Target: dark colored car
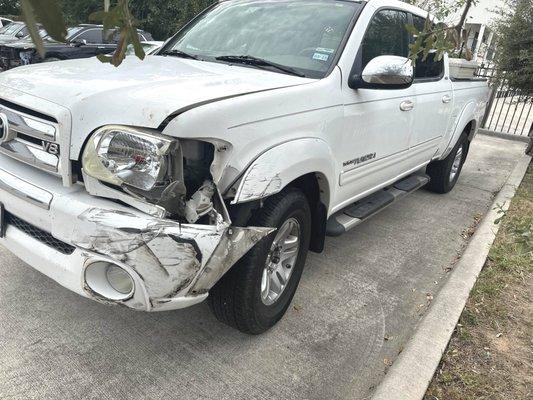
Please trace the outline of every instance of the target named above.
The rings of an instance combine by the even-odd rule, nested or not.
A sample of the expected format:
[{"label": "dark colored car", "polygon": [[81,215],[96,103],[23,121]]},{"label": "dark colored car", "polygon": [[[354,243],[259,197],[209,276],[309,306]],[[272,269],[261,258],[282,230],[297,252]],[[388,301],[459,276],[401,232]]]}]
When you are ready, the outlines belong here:
[{"label": "dark colored car", "polygon": [[[10,69],[18,66],[44,62],[72,59],[87,58],[102,54],[109,54],[115,51],[119,37],[118,32],[109,32],[105,36],[103,27],[100,25],[80,25],[80,26],[69,28],[67,34],[67,43],[61,43],[53,40],[48,37],[44,36],[45,54],[42,58],[36,50],[35,46],[31,40],[27,39],[3,45],[0,44],[0,69],[5,70]],[[138,30],[139,38],[142,42],[154,40],[150,33]]]}]

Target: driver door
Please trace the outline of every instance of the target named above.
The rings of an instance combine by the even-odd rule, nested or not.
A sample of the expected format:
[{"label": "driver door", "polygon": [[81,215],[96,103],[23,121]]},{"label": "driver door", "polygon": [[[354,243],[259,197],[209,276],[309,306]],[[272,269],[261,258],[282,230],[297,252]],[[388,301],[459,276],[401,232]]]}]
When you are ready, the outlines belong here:
[{"label": "driver door", "polygon": [[[413,124],[413,110],[416,101],[415,92],[412,86],[406,89],[353,89],[348,86],[348,77],[345,73],[342,84],[344,112],[343,144],[340,150],[342,162],[339,185],[340,203],[347,205],[391,183],[404,173],[409,170],[408,150]],[[377,10],[372,18],[356,56],[354,70],[362,71],[370,60],[381,55],[394,55],[408,57],[409,36],[405,26],[408,22],[408,16],[406,12],[390,9]]]}]

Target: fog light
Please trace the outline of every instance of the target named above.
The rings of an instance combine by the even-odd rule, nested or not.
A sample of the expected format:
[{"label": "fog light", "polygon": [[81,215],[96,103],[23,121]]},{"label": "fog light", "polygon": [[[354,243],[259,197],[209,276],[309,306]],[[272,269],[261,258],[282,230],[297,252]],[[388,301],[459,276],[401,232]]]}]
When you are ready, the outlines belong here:
[{"label": "fog light", "polygon": [[133,281],[130,275],[126,271],[119,267],[115,265],[109,264],[106,271],[106,276],[109,283],[113,288],[120,293],[125,294],[129,294],[133,289]]},{"label": "fog light", "polygon": [[118,301],[127,299],[133,294],[134,288],[134,282],[132,276],[125,270],[117,265],[103,261],[96,261],[87,266],[85,270],[85,281],[87,285],[92,291],[101,296],[110,300]]}]

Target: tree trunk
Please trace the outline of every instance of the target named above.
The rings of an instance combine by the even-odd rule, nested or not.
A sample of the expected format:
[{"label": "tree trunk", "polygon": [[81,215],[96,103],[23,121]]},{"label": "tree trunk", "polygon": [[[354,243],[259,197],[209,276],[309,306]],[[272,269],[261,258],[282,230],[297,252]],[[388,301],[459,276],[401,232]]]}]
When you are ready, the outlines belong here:
[{"label": "tree trunk", "polygon": [[465,7],[461,16],[461,18],[457,25],[456,24],[455,29],[457,33],[458,38],[461,38],[461,35],[464,24],[468,13],[472,5],[473,1],[474,0],[467,0],[465,4]]}]

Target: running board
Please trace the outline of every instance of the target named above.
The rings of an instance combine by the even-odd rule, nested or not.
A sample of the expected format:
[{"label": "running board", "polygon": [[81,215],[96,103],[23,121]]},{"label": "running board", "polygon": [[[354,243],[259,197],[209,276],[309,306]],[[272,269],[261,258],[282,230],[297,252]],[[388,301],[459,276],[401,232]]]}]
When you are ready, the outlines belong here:
[{"label": "running board", "polygon": [[396,183],[366,197],[360,200],[338,212],[329,218],[327,222],[326,235],[331,236],[339,236],[356,226],[385,208],[394,202],[424,186],[428,183],[430,179],[427,175],[418,173],[398,181]]}]

